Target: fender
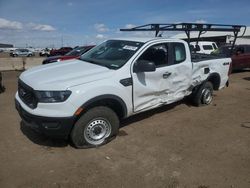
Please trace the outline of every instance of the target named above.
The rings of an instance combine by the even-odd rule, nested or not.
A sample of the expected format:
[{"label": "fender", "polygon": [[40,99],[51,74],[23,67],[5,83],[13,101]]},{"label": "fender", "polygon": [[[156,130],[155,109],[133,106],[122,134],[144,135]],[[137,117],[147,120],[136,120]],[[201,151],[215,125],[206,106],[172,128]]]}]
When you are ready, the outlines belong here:
[{"label": "fender", "polygon": [[107,94],[104,95],[101,95],[93,98],[84,103],[81,107],[84,109],[92,107],[92,105],[98,104],[102,104],[106,102],[106,101],[110,101],[115,102],[115,105],[119,104],[118,108],[121,108],[122,111],[120,112],[115,112],[118,113],[119,117],[123,118],[127,117],[127,107],[125,102],[119,97],[115,95]]}]

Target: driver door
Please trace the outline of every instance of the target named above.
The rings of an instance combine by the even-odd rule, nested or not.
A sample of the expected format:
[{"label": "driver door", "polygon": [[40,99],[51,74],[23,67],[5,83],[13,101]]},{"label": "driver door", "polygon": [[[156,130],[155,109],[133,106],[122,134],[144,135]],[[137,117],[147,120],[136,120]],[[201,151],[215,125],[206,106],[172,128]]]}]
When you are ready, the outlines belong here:
[{"label": "driver door", "polygon": [[153,72],[137,72],[139,73],[132,72],[133,84],[133,90],[134,112],[144,111],[161,105],[171,103],[178,100],[182,98],[186,95],[187,90],[190,85],[191,80],[192,66],[191,62],[187,62],[186,57],[186,52],[185,47],[183,43],[160,43],[151,46],[144,51],[139,57],[136,61],[142,60],[147,61],[153,62],[156,66],[156,70]]}]

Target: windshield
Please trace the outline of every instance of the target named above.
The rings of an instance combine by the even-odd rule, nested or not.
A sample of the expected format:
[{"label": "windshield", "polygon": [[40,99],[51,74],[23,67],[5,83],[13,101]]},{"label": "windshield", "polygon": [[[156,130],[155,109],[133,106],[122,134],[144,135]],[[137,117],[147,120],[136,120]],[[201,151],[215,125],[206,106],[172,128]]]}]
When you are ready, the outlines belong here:
[{"label": "windshield", "polygon": [[105,42],[94,48],[88,52],[82,55],[80,59],[84,61],[85,61],[107,67],[111,69],[118,69],[124,65],[136,52],[144,43],[131,41],[115,40],[109,40]]},{"label": "windshield", "polygon": [[65,54],[67,56],[79,56],[87,50],[87,47],[78,47]]}]

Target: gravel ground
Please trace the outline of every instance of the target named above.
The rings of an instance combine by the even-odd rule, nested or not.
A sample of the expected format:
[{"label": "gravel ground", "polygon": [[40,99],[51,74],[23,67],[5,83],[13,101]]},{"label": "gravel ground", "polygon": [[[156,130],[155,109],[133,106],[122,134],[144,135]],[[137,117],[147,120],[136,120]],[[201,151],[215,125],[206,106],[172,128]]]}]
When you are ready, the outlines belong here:
[{"label": "gravel ground", "polygon": [[121,187],[141,187],[150,188],[154,187],[173,188],[250,188],[250,71],[242,71],[231,75],[231,82],[229,87],[215,93],[214,101],[211,105],[204,107],[192,107],[188,102],[184,101],[144,113],[130,118],[122,122],[122,126],[118,137],[108,144],[99,148],[87,149],[75,149],[67,141],[53,140],[39,135],[23,126],[14,106],[14,97],[17,87],[17,78],[20,72],[3,72],[6,89],[5,93],[0,94],[0,187],[17,187],[21,188],[36,187],[102,187],[114,188]]}]

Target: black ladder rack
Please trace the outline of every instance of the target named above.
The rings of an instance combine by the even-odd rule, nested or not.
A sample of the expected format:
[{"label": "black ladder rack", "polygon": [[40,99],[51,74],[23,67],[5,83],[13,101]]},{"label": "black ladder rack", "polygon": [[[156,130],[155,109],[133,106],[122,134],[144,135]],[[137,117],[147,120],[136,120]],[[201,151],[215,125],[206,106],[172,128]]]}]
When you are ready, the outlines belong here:
[{"label": "black ladder rack", "polygon": [[158,35],[160,31],[183,31],[186,33],[187,37],[187,42],[190,43],[190,32],[194,32],[195,31],[199,32],[198,35],[197,44],[201,35],[207,32],[233,32],[234,38],[232,50],[234,46],[239,33],[241,30],[241,28],[244,28],[243,34],[241,36],[245,35],[246,27],[245,25],[231,25],[217,24],[197,23],[179,23],[171,24],[165,23],[167,24],[149,24],[138,26],[132,28],[126,29],[120,29],[120,31],[155,31],[155,37],[156,37],[160,36]]}]

